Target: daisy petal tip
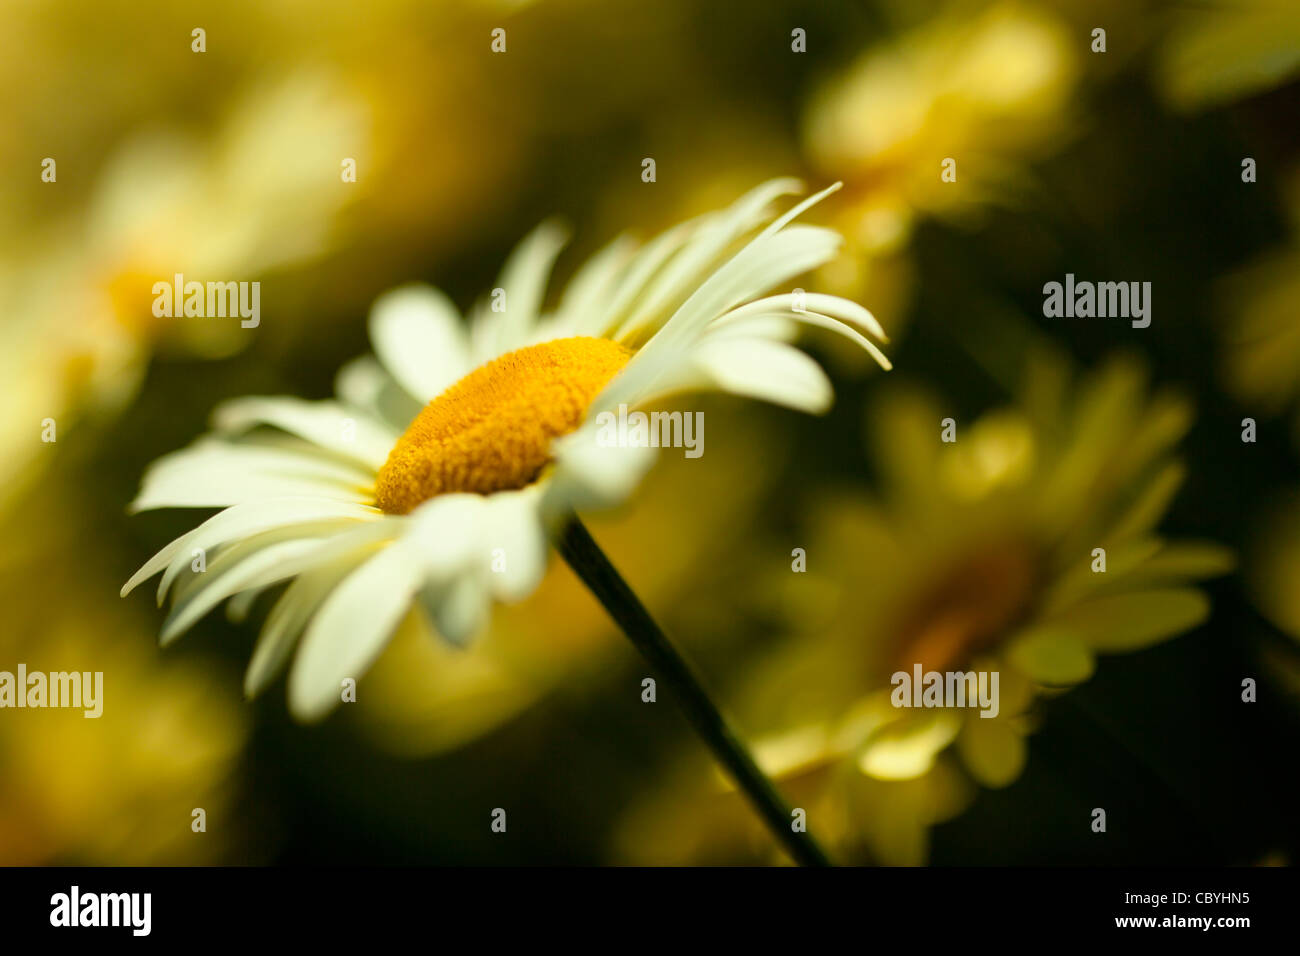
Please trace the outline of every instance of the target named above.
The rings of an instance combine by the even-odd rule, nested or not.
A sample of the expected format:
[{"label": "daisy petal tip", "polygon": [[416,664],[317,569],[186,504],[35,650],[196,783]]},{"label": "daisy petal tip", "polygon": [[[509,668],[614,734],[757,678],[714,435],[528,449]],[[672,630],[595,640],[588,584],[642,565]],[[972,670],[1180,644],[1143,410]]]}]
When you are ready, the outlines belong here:
[{"label": "daisy petal tip", "polygon": [[256,656],[246,669],[241,689],[244,700],[250,702],[260,697],[271,685],[279,672],[277,669],[267,668]]},{"label": "daisy petal tip", "polygon": [[162,630],[159,635],[158,642],[160,647],[164,648],[175,642],[175,640],[181,636],[183,629],[171,624],[165,622]]},{"label": "daisy petal tip", "polygon": [[304,669],[304,659],[301,653],[295,658],[288,675],[287,686],[287,703],[289,714],[295,723],[305,726],[317,724],[324,720],[340,700],[338,689],[340,683],[332,679],[322,679],[319,674],[313,675]]},{"label": "daisy petal tip", "polygon": [[300,725],[307,726],[319,724],[331,713],[335,702],[331,696],[322,697],[300,689],[295,691],[291,684],[289,692],[288,710],[293,720]]},{"label": "daisy petal tip", "polygon": [[214,407],[208,417],[209,426],[213,430],[219,432],[233,431],[235,422],[242,406],[239,399],[230,399]]},{"label": "daisy petal tip", "polygon": [[566,220],[557,216],[553,216],[542,221],[535,229],[535,233],[549,241],[558,245],[567,245],[572,236],[573,230]]}]

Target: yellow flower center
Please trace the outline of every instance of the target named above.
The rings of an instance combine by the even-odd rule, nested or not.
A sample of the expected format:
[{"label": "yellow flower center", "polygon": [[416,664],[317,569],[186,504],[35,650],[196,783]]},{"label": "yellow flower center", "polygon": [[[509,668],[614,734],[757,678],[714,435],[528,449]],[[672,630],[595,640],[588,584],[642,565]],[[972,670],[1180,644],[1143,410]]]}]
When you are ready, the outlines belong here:
[{"label": "yellow flower center", "polygon": [[391,451],[376,480],[376,504],[388,514],[405,514],[435,495],[454,492],[490,493],[524,487],[533,482],[548,462],[551,441],[576,429],[582,422],[592,401],[627,363],[633,352],[618,343],[602,338],[572,337],[523,348],[500,356],[470,373],[432,400],[413,421]]},{"label": "yellow flower center", "polygon": [[917,662],[926,670],[944,671],[967,663],[970,658],[994,646],[1030,609],[1041,583],[1036,552],[1025,541],[1013,539],[990,543],[949,567],[913,604],[901,623],[897,668],[908,670]]}]

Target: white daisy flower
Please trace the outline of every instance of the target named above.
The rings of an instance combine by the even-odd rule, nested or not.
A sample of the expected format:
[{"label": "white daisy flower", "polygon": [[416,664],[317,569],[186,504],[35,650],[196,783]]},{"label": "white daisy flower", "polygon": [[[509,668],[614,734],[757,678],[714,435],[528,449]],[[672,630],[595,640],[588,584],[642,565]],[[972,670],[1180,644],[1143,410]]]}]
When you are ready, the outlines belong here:
[{"label": "white daisy flower", "polygon": [[293,656],[288,688],[291,711],[303,721],[321,718],[339,701],[343,679],[360,679],[411,607],[421,605],[440,636],[459,645],[474,637],[495,600],[518,601],[538,585],[548,556],[548,534],[578,510],[617,503],[632,491],[656,450],[602,447],[596,439],[598,411],[645,405],[680,391],[710,389],[756,398],[813,413],[826,411],[833,394],[820,365],[789,343],[799,322],[839,331],[888,366],[889,362],[863,332],[885,339],[871,313],[845,298],[799,293],[758,296],[831,260],[842,241],[837,233],[792,221],[837,185],[772,218],[772,202],[801,188],[794,180],[776,180],[758,187],[729,208],[677,226],[641,247],[622,237],[594,256],[575,276],[553,312],[541,311],[550,269],[565,241],[560,228],[544,223],[509,256],[494,296],[479,303],[465,322],[443,294],[423,284],[398,288],[376,301],[368,325],[376,356],[356,359],[340,372],[334,401],[255,396],[225,403],[215,411],[212,434],[152,464],[132,508],[217,507],[224,509],[162,549],[125,584],[123,594],[161,572],[158,601],[176,595],[160,637],[166,645],[226,598],[238,618],[265,589],[288,582],[265,621],[244,684],[250,697],[265,688]]}]

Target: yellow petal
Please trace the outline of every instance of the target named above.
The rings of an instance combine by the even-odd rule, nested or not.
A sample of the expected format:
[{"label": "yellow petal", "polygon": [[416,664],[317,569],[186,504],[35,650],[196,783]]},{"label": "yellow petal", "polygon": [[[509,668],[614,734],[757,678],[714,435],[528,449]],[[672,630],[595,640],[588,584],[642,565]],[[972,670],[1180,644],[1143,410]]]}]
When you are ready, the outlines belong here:
[{"label": "yellow petal", "polygon": [[1024,738],[1015,728],[1010,720],[1002,718],[984,718],[974,714],[967,718],[964,728],[957,741],[957,749],[967,769],[976,780],[985,786],[995,788],[1007,786],[1019,776],[1026,762],[1027,750]]},{"label": "yellow petal", "polygon": [[1040,627],[1023,633],[1013,641],[1007,652],[1008,661],[1041,684],[1067,686],[1087,680],[1095,669],[1094,656],[1087,646],[1072,630],[1056,627]]},{"label": "yellow petal", "polygon": [[960,730],[962,721],[957,714],[947,711],[936,711],[919,716],[910,715],[889,725],[872,738],[859,757],[858,765],[863,774],[882,780],[907,780],[922,776],[932,768],[936,755],[954,740]]},{"label": "yellow petal", "polygon": [[1157,581],[1173,582],[1180,580],[1196,580],[1215,577],[1232,571],[1236,563],[1235,554],[1232,549],[1210,542],[1194,542],[1190,541],[1167,545],[1156,555],[1133,571],[1134,577],[1146,583]]},{"label": "yellow petal", "polygon": [[1209,614],[1209,600],[1195,588],[1167,588],[1104,596],[1085,602],[1056,617],[1052,623],[1080,636],[1093,649],[1105,653],[1131,651],[1150,646],[1199,625]]}]

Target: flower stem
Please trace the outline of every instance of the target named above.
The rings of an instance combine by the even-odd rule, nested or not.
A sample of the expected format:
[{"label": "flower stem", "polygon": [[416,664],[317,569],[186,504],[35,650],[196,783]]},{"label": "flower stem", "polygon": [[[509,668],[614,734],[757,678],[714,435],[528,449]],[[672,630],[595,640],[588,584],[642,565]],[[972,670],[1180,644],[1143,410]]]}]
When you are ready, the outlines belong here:
[{"label": "flower stem", "polygon": [[558,536],[557,547],[565,560],[596,597],[651,666],[655,668],[671,688],[691,724],[748,798],[785,851],[801,866],[830,866],[828,857],[808,832],[794,832],[790,809],[711,700],[687,661],[679,654],[576,516],[572,516]]}]

